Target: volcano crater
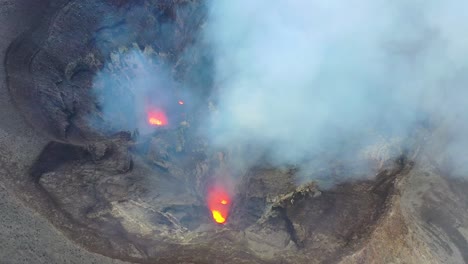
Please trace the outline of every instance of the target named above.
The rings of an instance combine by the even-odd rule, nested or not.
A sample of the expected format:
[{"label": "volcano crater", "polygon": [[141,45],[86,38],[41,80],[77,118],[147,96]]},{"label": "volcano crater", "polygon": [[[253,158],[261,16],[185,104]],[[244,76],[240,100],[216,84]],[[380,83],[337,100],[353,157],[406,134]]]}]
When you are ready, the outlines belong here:
[{"label": "volcano crater", "polygon": [[[364,175],[354,182],[337,182],[331,187],[325,187],[316,181],[300,182],[297,169],[293,166],[279,167],[260,162],[241,174],[231,193],[232,204],[225,224],[214,223],[206,201],[206,193],[215,176],[229,171],[230,149],[213,150],[207,146],[208,140],[196,132],[212,105],[207,95],[214,89],[208,77],[196,71],[211,65],[204,46],[195,46],[197,33],[203,25],[206,12],[204,2],[183,0],[169,1],[84,1],[53,1],[40,22],[13,42],[7,55],[8,83],[12,99],[25,118],[36,130],[48,136],[51,140],[31,167],[29,177],[18,180],[18,188],[26,200],[72,240],[91,251],[115,258],[142,263],[321,263],[338,262],[361,250],[380,232],[400,237],[408,233],[399,204],[401,185],[413,168],[414,153],[402,153],[397,160],[389,159],[379,165],[375,173]],[[176,81],[169,89],[170,110],[175,109],[169,114],[170,126],[139,129],[134,115],[115,114],[109,119],[97,97],[94,85],[99,72],[106,71],[117,79],[135,71],[125,58],[130,50],[137,50],[151,58],[156,66],[165,65]],[[135,104],[128,86],[116,83],[111,92],[122,106]],[[319,166],[312,170],[321,177],[339,180],[347,171],[323,172]],[[183,97],[194,92],[200,97],[191,102]],[[395,224],[392,231],[379,231],[380,227]],[[176,103],[183,99],[184,105]]]}]

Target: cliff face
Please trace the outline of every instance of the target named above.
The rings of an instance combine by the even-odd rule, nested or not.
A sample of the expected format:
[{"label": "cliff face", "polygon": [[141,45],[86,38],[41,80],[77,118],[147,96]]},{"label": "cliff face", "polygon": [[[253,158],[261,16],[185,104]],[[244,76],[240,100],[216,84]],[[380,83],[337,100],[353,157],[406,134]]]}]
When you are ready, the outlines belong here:
[{"label": "cliff face", "polygon": [[[141,263],[468,263],[468,199],[465,180],[454,178],[431,156],[436,145],[422,140],[429,132],[416,133],[410,144],[415,151],[401,151],[390,141],[376,144],[378,151],[355,157],[357,164],[371,163],[374,171],[352,171],[361,175],[352,181],[343,181],[343,176],[350,172],[340,166],[340,160],[331,160],[333,170],[323,172],[323,164],[310,163],[310,173],[320,175],[326,182],[311,181],[300,184],[298,169],[293,166],[276,167],[266,162],[259,162],[242,172],[231,192],[232,202],[229,219],[225,225],[214,224],[206,203],[206,191],[214,176],[229,169],[229,159],[233,157],[237,146],[215,151],[207,146],[207,139],[195,132],[205,112],[216,112],[210,98],[203,98],[215,89],[200,68],[209,69],[210,63],[203,46],[194,51],[190,48],[195,42],[195,33],[203,26],[205,9],[202,1],[52,1],[33,26],[11,44],[6,59],[9,95],[19,114],[29,123],[38,147],[17,163],[7,162],[2,178],[20,199],[45,217],[79,247],[113,258]],[[127,56],[132,50],[149,57],[148,66],[156,68],[168,65],[178,83],[190,83],[200,97],[197,106],[186,108],[165,104],[177,121],[174,125],[142,132],[136,127],[126,126],[127,116],[118,109],[112,120],[107,119],[93,89],[105,89],[124,107],[127,98],[132,98],[132,87],[125,83],[138,69]],[[94,83],[97,73],[104,73],[116,80],[115,85],[95,88]],[[184,86],[174,84],[168,98],[173,101],[186,93]],[[3,160],[12,155],[5,151],[1,153]],[[389,148],[397,154],[387,155]],[[23,149],[12,149],[20,154]]]},{"label": "cliff face", "polygon": [[466,188],[466,183],[457,179],[451,179],[442,174],[435,165],[428,162],[427,156],[419,160],[418,165],[414,167],[398,180],[397,185],[398,192],[391,200],[391,207],[379,221],[378,225],[364,247],[344,258],[342,263],[466,263],[466,209],[466,195],[462,195],[458,190]]}]

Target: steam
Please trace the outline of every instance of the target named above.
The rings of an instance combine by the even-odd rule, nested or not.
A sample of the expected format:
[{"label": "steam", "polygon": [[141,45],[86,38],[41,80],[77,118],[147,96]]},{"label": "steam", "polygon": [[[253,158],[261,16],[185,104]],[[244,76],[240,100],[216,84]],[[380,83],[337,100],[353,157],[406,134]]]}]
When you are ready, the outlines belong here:
[{"label": "steam", "polygon": [[[102,129],[110,125],[113,130],[122,130],[133,131],[137,130],[141,133],[147,133],[152,130],[148,123],[148,112],[162,109],[167,112],[175,108],[177,102],[173,91],[178,84],[173,79],[164,62],[157,60],[155,53],[150,47],[143,51],[136,48],[119,52],[114,52],[110,55],[111,61],[106,64],[103,70],[98,73],[94,81],[94,91],[101,107],[101,111],[103,115],[102,120],[112,121],[107,123],[101,124]],[[96,118],[95,123],[98,125]]]},{"label": "steam", "polygon": [[[120,54],[111,54],[112,59],[96,77],[94,87],[105,120],[111,120],[115,129],[144,130],[145,113],[148,104],[161,106],[169,110],[180,99],[173,94],[184,86],[189,104],[209,105],[209,113],[196,117],[201,124],[199,132],[208,139],[214,149],[229,150],[230,166],[240,173],[261,160],[275,166],[296,165],[304,181],[328,176],[322,172],[338,166],[347,178],[361,176],[419,144],[423,144],[435,161],[448,168],[455,175],[466,175],[468,171],[468,112],[464,109],[468,104],[468,34],[468,4],[460,0],[439,1],[367,0],[337,1],[296,0],[292,1],[243,0],[229,1],[207,0],[208,14],[195,44],[179,43],[176,36],[188,31],[180,27],[191,24],[182,21],[198,21],[199,7],[191,9],[185,6],[173,25],[160,26],[173,31],[145,29],[146,35],[157,35],[159,42],[177,43],[180,60],[186,62],[196,56],[195,66],[176,77],[174,70],[179,64],[176,59],[175,66],[162,61],[152,48],[131,49]],[[418,138],[431,134],[425,143],[413,141]],[[115,87],[125,87],[123,94]]]},{"label": "steam", "polygon": [[[216,146],[227,148],[238,146],[254,148],[275,165],[296,164],[305,169],[310,163],[327,165],[334,159],[341,160],[345,168],[366,167],[365,163],[359,164],[359,155],[372,152],[370,148],[376,144],[391,145],[385,152],[390,158],[411,147],[410,139],[418,129],[424,128],[425,123],[439,124],[445,135],[437,139],[446,155],[450,155],[457,169],[464,164],[468,147],[467,132],[468,79],[466,73],[468,62],[468,39],[466,35],[468,24],[468,4],[462,1],[376,1],[364,0],[342,1],[273,1],[261,0],[209,1],[210,10],[204,38],[213,45],[214,70],[217,104],[217,109],[209,134]],[[241,151],[239,157],[248,163],[254,158]],[[452,139],[447,145],[446,138]]]}]

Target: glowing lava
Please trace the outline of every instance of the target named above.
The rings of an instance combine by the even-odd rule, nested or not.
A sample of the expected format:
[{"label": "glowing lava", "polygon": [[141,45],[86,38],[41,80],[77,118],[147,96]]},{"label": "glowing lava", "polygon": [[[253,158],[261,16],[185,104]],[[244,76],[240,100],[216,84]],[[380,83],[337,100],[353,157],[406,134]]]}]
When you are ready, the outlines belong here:
[{"label": "glowing lava", "polygon": [[230,206],[230,198],[228,193],[226,189],[219,185],[211,187],[208,191],[207,200],[207,204],[212,214],[213,219],[216,223],[223,224],[227,221]]},{"label": "glowing lava", "polygon": [[150,118],[149,121],[150,124],[153,125],[161,126],[163,123],[161,120],[154,118]]},{"label": "glowing lava", "polygon": [[150,110],[149,110],[147,114],[148,116],[148,123],[153,126],[164,126],[168,124],[167,116],[166,116],[165,112],[160,110],[154,109]]},{"label": "glowing lava", "polygon": [[226,219],[224,218],[220,212],[216,210],[212,210],[212,214],[213,218],[215,221],[216,222],[221,224],[224,223]]}]

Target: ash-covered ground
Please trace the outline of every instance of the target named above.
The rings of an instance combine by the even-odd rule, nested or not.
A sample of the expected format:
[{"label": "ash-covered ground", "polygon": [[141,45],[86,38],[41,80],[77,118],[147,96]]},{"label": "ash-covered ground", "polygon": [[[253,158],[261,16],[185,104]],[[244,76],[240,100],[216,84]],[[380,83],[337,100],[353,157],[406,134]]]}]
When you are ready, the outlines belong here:
[{"label": "ash-covered ground", "polygon": [[[124,261],[141,263],[468,263],[467,183],[461,178],[450,178],[451,170],[432,153],[437,153],[443,133],[422,121],[403,142],[383,137],[351,158],[355,167],[341,156],[324,153],[320,160],[312,156],[301,164],[277,165],[254,146],[236,145],[211,146],[209,134],[201,133],[208,117],[218,112],[215,94],[220,91],[209,75],[213,64],[207,44],[196,39],[206,23],[207,7],[204,1],[56,1],[42,3],[1,1],[6,36],[2,44],[5,60],[6,81],[2,88],[1,154],[0,187],[6,205],[1,217],[8,223],[0,232],[11,238],[23,227],[32,230],[15,243],[1,242],[0,254],[7,263],[82,263]],[[214,223],[206,195],[214,183],[225,183],[230,197],[230,208],[225,225]],[[159,120],[154,124],[148,124],[147,107],[163,108],[169,124]],[[235,161],[247,153],[252,161],[238,169]],[[142,74],[141,69],[152,69],[144,83],[132,81]],[[152,74],[165,77],[160,83],[153,80]],[[24,16],[30,17],[30,21],[13,22]]]}]

